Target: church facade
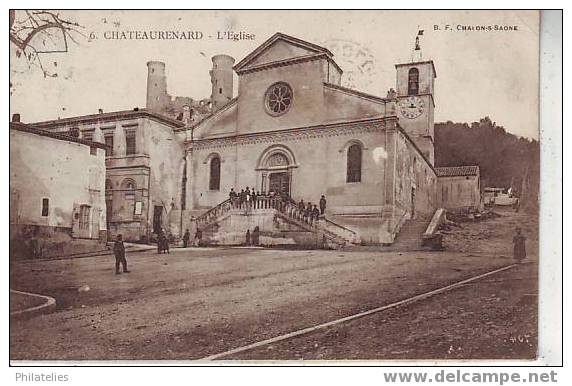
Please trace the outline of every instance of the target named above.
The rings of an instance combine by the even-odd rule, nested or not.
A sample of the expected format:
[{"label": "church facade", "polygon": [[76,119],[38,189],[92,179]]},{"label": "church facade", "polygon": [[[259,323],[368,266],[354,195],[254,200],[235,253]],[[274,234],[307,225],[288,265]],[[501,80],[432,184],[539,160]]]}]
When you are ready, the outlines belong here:
[{"label": "church facade", "polygon": [[194,140],[186,141],[191,180],[188,200],[195,216],[227,199],[230,188],[239,189],[246,187],[262,192],[277,191],[285,193],[297,201],[317,203],[323,194],[327,199],[326,218],[359,233],[362,243],[391,243],[403,222],[413,217],[431,215],[436,207],[436,176],[433,164],[433,90],[436,74],[432,61],[398,64],[396,89],[383,98],[341,87],[342,69],[335,63],[332,53],[325,48],[282,34],[276,34],[234,66],[238,79],[238,96],[191,128]]},{"label": "church facade", "polygon": [[[330,223],[355,235],[363,244],[391,244],[406,220],[431,217],[440,202],[437,193],[438,176],[434,164],[434,92],[436,73],[432,60],[414,60],[396,65],[396,84],[383,98],[340,86],[343,72],[328,49],[278,32],[236,64],[234,58],[226,55],[215,55],[210,75],[212,93],[210,98],[199,100],[168,95],[165,63],[153,61],[147,64],[147,108],[35,123],[36,127],[59,132],[76,131],[80,137],[108,144],[106,187],[108,230],[112,238],[120,232],[129,240],[149,239],[162,229],[179,238],[185,230],[211,225],[203,221],[206,213],[211,214],[227,200],[231,189],[238,191],[247,187],[261,194],[282,194],[296,201],[318,203],[323,194],[327,200],[325,218]],[[233,73],[238,74],[237,97],[234,97]],[[210,216],[218,228],[224,219]],[[247,229],[235,229],[241,235]]]}]

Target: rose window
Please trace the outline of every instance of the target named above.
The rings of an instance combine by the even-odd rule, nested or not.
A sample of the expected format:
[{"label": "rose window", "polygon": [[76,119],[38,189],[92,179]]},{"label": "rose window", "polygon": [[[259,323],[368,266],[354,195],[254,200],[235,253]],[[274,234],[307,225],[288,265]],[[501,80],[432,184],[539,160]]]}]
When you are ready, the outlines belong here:
[{"label": "rose window", "polygon": [[268,113],[274,116],[280,115],[284,113],[288,110],[291,105],[293,97],[293,93],[291,88],[288,84],[281,82],[274,84],[270,86],[266,93],[265,101],[266,105],[266,109]]}]

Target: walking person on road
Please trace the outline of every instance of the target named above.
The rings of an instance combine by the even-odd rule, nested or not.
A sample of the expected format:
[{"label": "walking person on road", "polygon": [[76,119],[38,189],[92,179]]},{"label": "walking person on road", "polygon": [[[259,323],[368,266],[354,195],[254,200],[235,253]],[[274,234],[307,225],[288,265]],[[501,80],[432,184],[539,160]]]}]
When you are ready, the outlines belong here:
[{"label": "walking person on road", "polygon": [[122,236],[123,235],[119,234],[114,244],[114,249],[113,247],[115,258],[115,274],[121,274],[120,269],[120,263],[123,267],[123,273],[127,273],[131,272],[127,269],[127,262],[125,256],[125,248],[122,240]]},{"label": "walking person on road", "polygon": [[513,248],[514,259],[519,263],[526,258],[526,238],[521,232],[521,228],[517,226],[515,235],[513,238],[513,243],[514,247]]}]

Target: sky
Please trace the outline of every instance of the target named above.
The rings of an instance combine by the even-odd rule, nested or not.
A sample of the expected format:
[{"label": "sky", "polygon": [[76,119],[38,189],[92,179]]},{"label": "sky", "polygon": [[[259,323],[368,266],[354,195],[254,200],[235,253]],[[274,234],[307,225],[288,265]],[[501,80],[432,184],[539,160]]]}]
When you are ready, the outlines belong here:
[{"label": "sky", "polygon": [[[409,61],[418,29],[424,31],[420,39],[423,60],[433,60],[436,68],[435,95],[435,121],[473,122],[487,116],[513,134],[538,140],[538,72],[539,18],[538,11],[60,11],[60,17],[80,23],[85,37],[77,35],[77,44],[68,41],[68,51],[64,53],[47,53],[40,56],[45,67],[59,76],[45,78],[37,66],[30,67],[22,56],[18,57],[13,45],[10,52],[12,93],[10,100],[11,113],[20,113],[24,123],[96,113],[100,108],[107,112],[145,107],[147,60],[158,60],[166,63],[168,93],[174,96],[188,96],[198,99],[209,97],[211,57],[217,54],[229,54],[239,61],[277,31],[329,48],[334,54],[334,59],[344,71],[341,83],[364,92],[384,97],[388,89],[395,86],[395,64]],[[203,33],[200,40],[127,40],[105,39],[113,31],[159,31],[194,31]],[[254,34],[255,39],[234,41],[216,39],[217,33],[227,31]],[[494,26],[516,26],[517,30],[497,31]],[[62,39],[55,39],[50,48],[63,48]],[[39,36],[31,42],[37,47],[43,37]],[[474,30],[459,30],[460,26],[472,26]]]}]

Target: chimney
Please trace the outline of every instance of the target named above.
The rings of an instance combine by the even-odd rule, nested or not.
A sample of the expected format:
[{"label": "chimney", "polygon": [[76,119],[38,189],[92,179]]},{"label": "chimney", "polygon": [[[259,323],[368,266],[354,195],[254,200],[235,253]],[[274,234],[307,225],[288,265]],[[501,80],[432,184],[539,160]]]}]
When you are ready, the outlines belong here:
[{"label": "chimney", "polygon": [[12,115],[12,122],[19,123],[21,122],[21,117],[19,113],[16,113]]}]

